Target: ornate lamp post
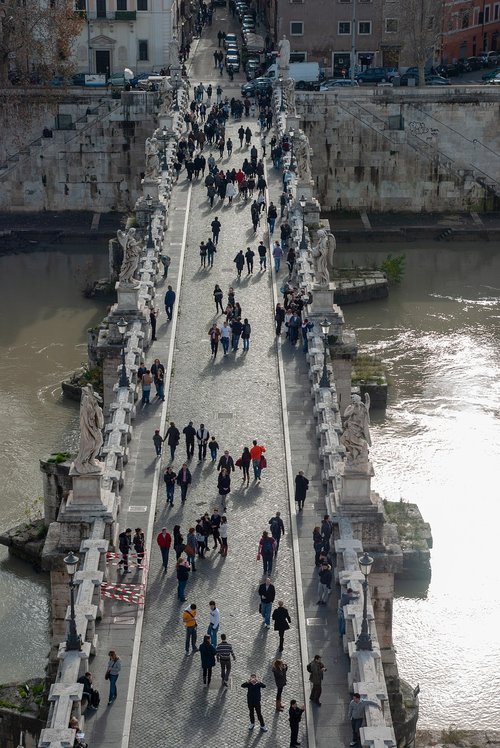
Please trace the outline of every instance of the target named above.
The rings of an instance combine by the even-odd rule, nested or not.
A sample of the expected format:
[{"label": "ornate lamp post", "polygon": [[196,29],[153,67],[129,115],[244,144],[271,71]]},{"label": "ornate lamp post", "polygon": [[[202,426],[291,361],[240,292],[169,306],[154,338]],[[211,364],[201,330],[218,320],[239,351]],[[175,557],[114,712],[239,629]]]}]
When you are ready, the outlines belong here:
[{"label": "ornate lamp post", "polygon": [[173,72],[174,79],[175,99],[173,106],[173,111],[179,111],[178,93],[179,87],[179,73],[177,69]]},{"label": "ornate lamp post", "polygon": [[301,196],[299,202],[302,212],[302,234],[300,243],[299,248],[301,250],[307,250],[307,243],[305,235],[305,214],[306,200],[304,196]]},{"label": "ornate lamp post", "polygon": [[325,318],[320,324],[321,329],[323,337],[324,351],[324,355],[322,376],[319,385],[320,388],[330,388],[330,382],[328,374],[326,360],[327,362],[328,339],[330,328],[330,321]]},{"label": "ornate lamp post", "polygon": [[165,171],[168,169],[167,156],[167,151],[166,146],[168,137],[167,129],[165,125],[162,130],[161,138],[163,143],[163,149],[162,170]]},{"label": "ornate lamp post", "polygon": [[74,595],[75,584],[74,583],[74,575],[78,566],[79,559],[72,551],[64,559],[67,572],[70,578],[69,586],[70,588],[70,618],[67,638],[66,641],[66,651],[81,651],[82,646],[81,639],[77,632],[75,616]]},{"label": "ornate lamp post", "polygon": [[146,247],[148,249],[154,249],[154,243],[152,235],[152,224],[153,202],[152,197],[148,194],[146,198],[146,203],[148,211],[148,237]]},{"label": "ornate lamp post", "polygon": [[129,387],[130,383],[129,379],[127,375],[125,364],[125,334],[128,328],[128,324],[122,316],[117,323],[117,328],[120,334],[122,339],[121,344],[121,368],[118,386],[121,387]]},{"label": "ornate lamp post", "polygon": [[363,607],[363,618],[361,631],[356,642],[356,650],[361,651],[372,651],[373,649],[371,637],[369,631],[367,617],[367,604],[368,582],[368,576],[370,573],[373,562],[373,559],[365,552],[363,556],[358,559],[359,563],[360,569],[364,576],[363,589],[364,596]]},{"label": "ornate lamp post", "polygon": [[292,128],[289,132],[289,137],[291,149],[290,154],[290,167],[294,166],[293,165],[294,149],[293,145],[294,143],[294,134],[295,134],[293,129]]}]

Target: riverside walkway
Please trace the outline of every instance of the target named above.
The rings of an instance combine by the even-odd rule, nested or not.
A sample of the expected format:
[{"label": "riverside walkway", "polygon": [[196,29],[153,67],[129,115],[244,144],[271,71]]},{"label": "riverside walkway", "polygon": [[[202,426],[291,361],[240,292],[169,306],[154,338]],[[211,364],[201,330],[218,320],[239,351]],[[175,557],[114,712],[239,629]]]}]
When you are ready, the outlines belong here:
[{"label": "riverside walkway", "polygon": [[[143,610],[124,602],[106,601],[104,618],[99,626],[100,652],[92,664],[95,681],[102,694],[101,708],[86,719],[85,734],[91,748],[141,746],[219,745],[223,748],[259,742],[277,746],[289,746],[288,703],[293,698],[308,705],[307,721],[302,719],[302,746],[325,748],[334,742],[348,745],[350,733],[347,722],[347,660],[338,643],[335,593],[326,607],[317,607],[317,581],[311,531],[325,512],[316,439],[304,354],[275,337],[274,308],[286,270],[285,262],[277,279],[269,255],[266,272],[259,271],[257,254],[253,274],[237,279],[233,260],[238,250],[269,240],[265,218],[254,237],[251,225],[249,204],[236,197],[233,205],[209,207],[202,179],[189,185],[183,172],[172,196],[170,226],[166,233],[164,250],[172,259],[167,282],[158,290],[158,339],[148,351],[148,365],[158,356],[166,366],[169,383],[165,403],[155,402],[137,413],[121,513],[121,527],[143,527],[149,544],[146,604]],[[202,421],[220,445],[219,456],[227,448],[235,460],[254,438],[265,445],[268,468],[263,471],[262,482],[244,487],[238,469],[232,474],[231,491],[227,505],[229,554],[225,560],[212,549],[197,564],[187,585],[185,605],[176,600],[175,555],[172,547],[168,571],[164,574],[155,536],[165,525],[171,534],[177,523],[184,535],[200,516],[218,506],[217,471],[209,456],[200,463],[196,452],[189,465],[194,479],[183,507],[176,488],[174,508],[166,508],[163,473],[170,457],[167,445],[160,461],[155,458],[152,436],[156,427],[163,433],[172,419],[180,430],[192,419],[196,428]],[[262,626],[257,589],[262,579],[262,563],[256,561],[258,539],[278,509],[287,528],[272,575],[277,600],[283,600],[292,618],[291,630],[286,633],[283,658],[288,664],[288,683],[281,698],[286,711],[275,713],[275,687],[271,666],[278,653],[278,633]],[[237,657],[228,689],[222,688],[217,665],[209,689],[203,686],[199,654],[185,656],[182,610],[193,601],[198,607],[198,645],[207,629],[210,599],[215,599],[221,614],[220,633],[226,633]],[[211,357],[208,330],[216,318],[212,291],[218,282],[226,298],[230,285],[252,327],[249,352],[240,349],[224,358],[221,345],[215,362]],[[213,26],[199,42],[190,68],[191,82],[215,83],[212,54],[218,29],[234,31],[226,9],[218,9]],[[269,733],[249,732],[245,691],[239,686],[255,671],[267,686],[263,694],[262,711]],[[319,652],[328,669],[323,685],[322,707],[309,708],[306,664]],[[107,707],[107,685],[103,678],[108,650],[114,648],[123,660],[116,703]],[[210,236],[210,223],[217,214],[223,225],[213,269],[200,269],[199,244]],[[311,482],[304,513],[295,515],[293,478],[301,468]],[[168,281],[177,293],[173,323],[167,323],[162,301]],[[267,158],[269,198],[279,204],[280,176]],[[222,168],[239,167],[248,151],[235,147],[231,158],[218,161]],[[186,456],[182,436],[172,467],[179,470]],[[225,96],[238,95],[242,76],[230,89],[224,80]],[[125,581],[133,584],[142,581],[142,572],[134,568]],[[237,124],[230,120],[227,133],[238,146]],[[248,123],[257,132],[256,119]]]}]

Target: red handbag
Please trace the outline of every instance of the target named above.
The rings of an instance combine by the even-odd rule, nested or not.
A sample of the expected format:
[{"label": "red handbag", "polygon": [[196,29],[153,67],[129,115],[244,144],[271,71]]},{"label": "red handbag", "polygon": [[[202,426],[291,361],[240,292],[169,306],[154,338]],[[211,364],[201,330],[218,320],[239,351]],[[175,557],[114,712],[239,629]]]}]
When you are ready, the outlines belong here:
[{"label": "red handbag", "polygon": [[267,467],[267,461],[264,455],[261,455],[260,462],[260,469],[263,469]]}]

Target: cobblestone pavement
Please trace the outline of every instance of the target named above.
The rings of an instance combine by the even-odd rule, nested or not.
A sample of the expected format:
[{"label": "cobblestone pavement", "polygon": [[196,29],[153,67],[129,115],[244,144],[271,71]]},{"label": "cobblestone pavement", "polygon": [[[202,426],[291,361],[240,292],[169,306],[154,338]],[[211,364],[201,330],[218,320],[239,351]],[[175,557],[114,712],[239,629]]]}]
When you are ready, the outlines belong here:
[{"label": "cobblestone pavement", "polygon": [[[256,561],[258,539],[276,510],[280,510],[289,530],[286,474],[274,328],[270,262],[265,273],[255,268],[253,275],[237,280],[233,259],[239,249],[257,245],[263,236],[264,220],[255,237],[251,227],[249,203],[209,209],[205,188],[199,182],[193,188],[181,293],[172,386],[169,394],[167,420],[173,420],[181,428],[192,419],[197,427],[202,421],[219,442],[221,450],[229,449],[235,460],[255,437],[267,446],[268,467],[259,486],[251,480],[249,488],[243,488],[238,469],[233,476],[228,508],[229,554],[225,561],[213,550],[198,565],[187,586],[187,603],[195,602],[198,606],[199,640],[208,627],[208,601],[214,597],[221,612],[221,633],[225,631],[237,654],[229,689],[222,689],[218,671],[209,689],[203,687],[199,654],[184,656],[184,630],[181,617],[184,606],[177,601],[174,562],[170,561],[168,573],[163,575],[159,555],[153,547],[130,744],[139,745],[147,734],[148,745],[180,745],[188,740],[194,744],[214,738],[219,746],[241,745],[255,740],[258,733],[249,733],[245,691],[239,685],[255,671],[267,685],[263,698],[263,714],[269,729],[268,740],[280,746],[289,744],[289,726],[285,714],[278,716],[275,711],[275,687],[270,665],[277,654],[278,634],[264,627],[258,611],[258,586],[262,579],[262,564]],[[162,485],[154,531],[180,524],[184,534],[200,515],[220,505],[216,484],[217,472],[210,460],[198,462],[196,453],[191,465],[194,480],[183,508],[176,495],[174,509],[166,509]],[[215,362],[211,359],[208,330],[216,318],[212,292],[217,282],[226,294],[230,285],[252,326],[250,350],[223,357],[221,348]],[[279,599],[284,599],[294,623],[285,638],[284,658],[290,667],[283,702],[295,697],[302,702],[301,667],[297,627],[294,567],[288,535],[281,544],[273,579]],[[218,214],[223,226],[213,269],[200,269],[199,244],[210,236],[210,221]],[[224,156],[221,167],[240,166],[247,151],[236,148],[230,161]],[[211,60],[212,48],[198,50],[195,66],[204,71],[204,60]],[[182,440],[173,466],[179,469],[185,456]],[[230,123],[228,133],[237,145],[237,124]],[[207,83],[206,75],[198,78]]]}]

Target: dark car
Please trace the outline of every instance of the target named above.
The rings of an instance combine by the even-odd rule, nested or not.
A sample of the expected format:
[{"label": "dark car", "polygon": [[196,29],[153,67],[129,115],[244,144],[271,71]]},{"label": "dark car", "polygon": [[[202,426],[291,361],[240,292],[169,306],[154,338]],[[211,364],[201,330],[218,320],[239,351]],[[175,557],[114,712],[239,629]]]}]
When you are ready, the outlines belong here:
[{"label": "dark car", "polygon": [[[425,83],[429,86],[450,85],[450,81],[442,76],[429,74],[425,76]],[[409,78],[415,81],[414,85],[417,86],[419,85],[419,76],[418,72],[410,73],[408,71],[402,75],[400,79],[400,86],[408,86]]]},{"label": "dark car", "polygon": [[85,79],[86,73],[77,73],[72,76],[71,82],[73,86],[85,86]]},{"label": "dark car", "polygon": [[481,70],[484,66],[482,60],[478,57],[470,57],[466,59],[471,71]]},{"label": "dark car", "polygon": [[272,82],[269,78],[261,77],[253,80],[246,83],[242,84],[241,89],[241,96],[253,96],[257,93],[262,93],[267,94],[272,92]]},{"label": "dark car", "polygon": [[436,74],[446,78],[455,77],[460,75],[462,71],[461,71],[459,66],[455,63],[444,65],[440,65],[435,68]]},{"label": "dark car", "polygon": [[490,71],[482,75],[482,80],[484,81],[488,81],[500,74],[500,67],[497,67],[497,68]]},{"label": "dark car", "polygon": [[373,68],[369,68],[365,71],[361,73],[356,76],[356,80],[360,83],[384,83],[390,81],[394,75],[389,74],[385,68],[381,67],[375,67]]},{"label": "dark car", "polygon": [[219,7],[226,7],[227,3],[227,0],[212,0],[214,6]]}]

